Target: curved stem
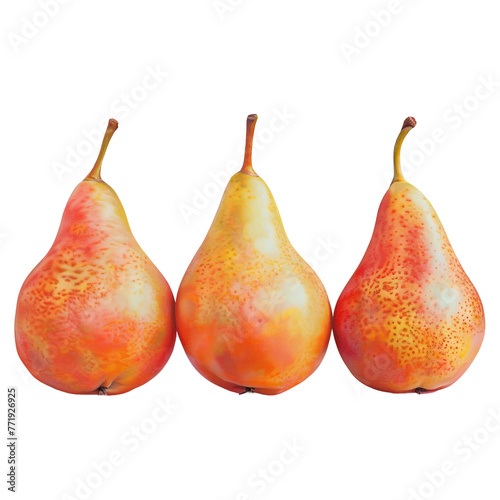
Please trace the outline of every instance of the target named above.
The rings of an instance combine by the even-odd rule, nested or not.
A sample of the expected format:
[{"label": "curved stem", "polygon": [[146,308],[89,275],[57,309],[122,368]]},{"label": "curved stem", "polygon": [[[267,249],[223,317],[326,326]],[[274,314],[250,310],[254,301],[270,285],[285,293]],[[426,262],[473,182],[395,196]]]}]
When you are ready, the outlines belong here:
[{"label": "curved stem", "polygon": [[257,176],[252,166],[252,154],[253,140],[255,128],[258,117],[255,113],[247,117],[247,128],[246,135],[245,154],[242,168],[240,171],[247,174]]},{"label": "curved stem", "polygon": [[100,151],[96,162],[93,168],[86,178],[86,180],[101,180],[101,168],[103,159],[110,141],[114,133],[118,127],[118,121],[114,119],[109,119],[108,126],[104,136]]},{"label": "curved stem", "polygon": [[396,141],[394,152],[394,175],[392,183],[396,182],[405,181],[401,168],[400,156],[402,144],[406,136],[416,125],[416,121],[414,117],[409,117],[404,121],[402,129]]}]

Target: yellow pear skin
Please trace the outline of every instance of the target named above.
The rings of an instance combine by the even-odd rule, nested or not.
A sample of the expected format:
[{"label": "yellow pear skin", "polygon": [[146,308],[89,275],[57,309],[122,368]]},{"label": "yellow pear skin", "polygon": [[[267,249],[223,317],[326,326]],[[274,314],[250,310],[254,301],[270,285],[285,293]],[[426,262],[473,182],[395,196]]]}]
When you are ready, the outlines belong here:
[{"label": "yellow pear skin", "polygon": [[243,168],[230,179],[210,230],[183,277],[177,296],[176,319],[179,336],[188,357],[197,370],[210,381],[228,390],[240,393],[255,392],[271,395],[280,393],[300,383],[313,373],[322,361],[328,345],[331,332],[331,310],[327,294],[319,278],[293,248],[286,235],[278,209],[269,188],[253,169],[251,160],[252,142],[257,115],[249,115],[247,122],[247,140]]}]

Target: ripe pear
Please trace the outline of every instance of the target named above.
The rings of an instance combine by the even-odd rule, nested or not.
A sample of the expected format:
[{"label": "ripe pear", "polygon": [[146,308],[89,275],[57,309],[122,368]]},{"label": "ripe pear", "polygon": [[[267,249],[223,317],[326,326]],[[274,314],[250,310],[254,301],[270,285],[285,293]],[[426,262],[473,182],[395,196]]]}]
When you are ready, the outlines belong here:
[{"label": "ripe pear", "polygon": [[229,181],[214,220],[202,244],[185,273],[177,295],[176,318],[179,337],[190,361],[201,374],[215,384],[236,393],[254,392],[271,395],[281,393],[300,383],[313,373],[322,361],[328,345],[331,331],[331,310],[327,294],[319,278],[292,246],[286,234],[275,202],[267,185],[254,171],[251,160],[253,136],[258,115],[250,115],[247,120],[247,135],[243,167]]},{"label": "ripe pear", "polygon": [[175,342],[174,299],[169,285],[133,237],[122,205],[114,190],[100,178],[101,164],[109,142],[118,125],[116,120],[110,119],[96,165],[89,174],[75,189],[68,200],[55,241],[48,253],[29,275],[22,286],[18,299],[15,323],[15,338],[19,356],[30,372],[40,381],[61,391],[77,394],[120,394],[131,390],[149,381],[163,368],[170,356]]},{"label": "ripe pear", "polygon": [[394,393],[435,391],[447,387],[459,379],[471,364],[481,345],[485,329],[484,313],[480,297],[457,259],[442,225],[433,207],[420,191],[403,178],[400,162],[400,153],[403,140],[417,122],[410,116],[404,123],[394,150],[394,178],[380,205],[372,238],[361,262],[338,299],[335,310],[333,324],[334,336],[341,355],[348,368],[359,381],[375,389]]}]

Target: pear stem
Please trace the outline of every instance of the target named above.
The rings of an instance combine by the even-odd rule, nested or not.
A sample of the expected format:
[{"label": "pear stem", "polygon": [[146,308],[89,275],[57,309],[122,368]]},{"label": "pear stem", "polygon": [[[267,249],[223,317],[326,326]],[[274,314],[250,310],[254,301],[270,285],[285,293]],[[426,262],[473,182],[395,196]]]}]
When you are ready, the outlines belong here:
[{"label": "pear stem", "polygon": [[86,180],[101,180],[101,168],[102,164],[107,148],[112,137],[114,133],[118,127],[118,121],[114,119],[109,119],[108,126],[104,136],[100,151],[96,162],[93,168],[90,172],[86,178]]},{"label": "pear stem", "polygon": [[252,166],[252,156],[253,140],[255,128],[258,117],[256,114],[252,114],[247,117],[247,126],[246,137],[245,152],[243,164],[241,171],[242,172],[247,174],[257,176]]},{"label": "pear stem", "polygon": [[417,123],[414,117],[408,117],[404,122],[400,133],[396,141],[394,152],[394,175],[392,183],[397,182],[404,182],[405,179],[402,173],[400,158],[401,148],[404,140],[409,131],[413,129]]}]

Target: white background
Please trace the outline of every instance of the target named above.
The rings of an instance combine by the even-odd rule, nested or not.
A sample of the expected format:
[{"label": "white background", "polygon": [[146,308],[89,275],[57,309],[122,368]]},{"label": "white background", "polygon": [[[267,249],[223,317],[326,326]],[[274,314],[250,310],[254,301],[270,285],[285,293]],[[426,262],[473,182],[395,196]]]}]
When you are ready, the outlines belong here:
[{"label": "white background", "polygon": [[[421,0],[257,1],[222,0],[218,11],[211,0],[171,1],[91,0],[56,2],[47,18],[37,0],[3,2],[0,15],[2,76],[1,83],[1,212],[0,227],[2,364],[6,367],[5,385],[19,386],[19,499],[203,498],[212,500],[333,498],[378,500],[499,498],[500,424],[493,425],[492,414],[500,420],[498,193],[500,126],[499,9],[493,0],[425,2]],[[104,162],[102,178],[117,191],[125,207],[134,235],[176,292],[184,272],[209,227],[222,193],[210,176],[225,179],[241,165],[246,115],[259,113],[254,166],[274,194],[291,242],[322,278],[333,305],[363,255],[370,238],[379,203],[390,182],[393,144],[405,117],[413,114],[419,123],[404,144],[407,179],[421,189],[433,203],[462,264],[481,295],[486,313],[487,330],[483,347],[469,371],[454,386],[430,395],[393,395],[375,391],[356,383],[343,363],[333,341],[319,370],[301,385],[279,396],[235,395],[207,382],[191,366],[178,341],[167,367],[149,384],[117,397],[75,396],[59,392],[36,381],[26,372],[15,351],[13,324],[17,295],[24,279],[52,245],[68,195],[93,166],[103,133],[95,132],[95,146],[86,142],[86,134],[112,116],[121,122]],[[165,422],[156,423],[158,399],[169,399],[176,408]],[[112,471],[97,473],[95,467],[111,456],[122,456]],[[299,447],[293,461],[282,453],[286,443]],[[68,165],[68,148],[84,152]],[[146,78],[147,89],[139,88],[150,71],[156,71],[158,82]],[[144,441],[132,441],[132,432],[140,426]],[[198,213],[182,216],[195,201]],[[334,242],[329,253],[320,250],[325,241]],[[255,479],[265,473],[270,481]]]}]

